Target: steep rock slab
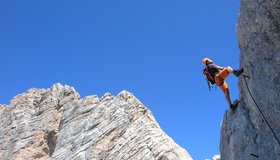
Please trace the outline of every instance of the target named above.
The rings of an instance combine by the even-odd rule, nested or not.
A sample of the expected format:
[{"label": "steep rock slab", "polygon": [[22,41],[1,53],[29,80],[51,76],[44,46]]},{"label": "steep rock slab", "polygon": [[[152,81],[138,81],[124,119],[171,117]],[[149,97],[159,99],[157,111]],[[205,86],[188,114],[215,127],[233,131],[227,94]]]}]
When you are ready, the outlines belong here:
[{"label": "steep rock slab", "polygon": [[[279,139],[280,137],[280,52],[280,1],[276,0],[241,0],[237,30],[237,34],[240,50],[240,66],[245,68],[245,73],[251,76],[251,79],[247,79],[248,86],[257,104],[276,134]],[[226,111],[221,128],[221,142],[220,147],[221,155],[221,159],[225,160],[240,159],[244,160],[261,159],[271,159],[280,160],[280,147],[272,132],[261,115],[247,89],[246,83],[244,78],[240,76],[239,85],[239,95],[242,100],[236,112]]]},{"label": "steep rock slab", "polygon": [[80,99],[79,94],[71,87],[58,84],[49,89],[30,89],[26,93],[16,96],[9,105],[1,107],[0,113],[0,159],[39,159],[43,160],[48,159],[68,159],[119,160],[131,159],[164,160],[187,160],[191,158],[187,152],[179,146],[169,137],[162,131],[149,110],[129,92],[123,91],[115,97],[107,93],[100,99],[96,96],[90,96]]}]

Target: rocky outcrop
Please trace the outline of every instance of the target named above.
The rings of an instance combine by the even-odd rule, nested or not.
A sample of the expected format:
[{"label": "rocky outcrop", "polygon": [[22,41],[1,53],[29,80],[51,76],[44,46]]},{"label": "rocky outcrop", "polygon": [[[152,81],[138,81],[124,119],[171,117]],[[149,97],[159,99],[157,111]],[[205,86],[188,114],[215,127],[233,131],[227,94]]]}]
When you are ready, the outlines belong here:
[{"label": "rocky outcrop", "polygon": [[[237,29],[237,34],[240,50],[240,65],[245,68],[245,74],[249,75],[252,79],[247,79],[248,87],[261,111],[276,134],[277,137],[280,138],[280,56],[280,0],[241,0],[239,13],[239,17]],[[266,122],[257,108],[247,88],[244,77],[239,77],[239,97],[241,101],[239,106],[235,112],[229,110],[225,113],[221,129],[221,141],[220,148],[222,160],[234,160],[238,159],[247,160],[259,159],[272,160],[280,160],[280,146]]]},{"label": "rocky outcrop", "polygon": [[81,99],[78,93],[72,87],[56,84],[49,89],[30,89],[26,93],[16,96],[9,105],[1,106],[0,117],[0,159],[8,160],[13,159],[23,160],[36,159],[44,160],[47,159],[59,160],[66,159],[119,160],[184,160],[188,160],[192,159],[186,151],[180,147],[169,137],[162,131],[149,110],[129,92],[123,91],[116,96],[107,93],[101,98],[94,96],[89,96]]}]

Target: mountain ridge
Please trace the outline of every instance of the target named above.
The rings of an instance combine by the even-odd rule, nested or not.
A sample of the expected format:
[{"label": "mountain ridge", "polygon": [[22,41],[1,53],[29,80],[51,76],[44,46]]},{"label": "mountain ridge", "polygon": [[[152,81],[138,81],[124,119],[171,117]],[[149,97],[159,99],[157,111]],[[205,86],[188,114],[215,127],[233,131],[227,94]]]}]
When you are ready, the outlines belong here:
[{"label": "mountain ridge", "polygon": [[0,112],[0,116],[1,120],[0,125],[0,134],[6,136],[0,137],[0,158],[5,159],[56,159],[110,159],[114,160],[133,159],[151,159],[169,160],[192,159],[188,153],[163,132],[150,111],[131,93],[127,91],[121,91],[116,97],[107,92],[100,98],[95,95],[85,97],[81,99],[79,95],[74,88],[66,85],[64,86],[58,83],[54,85],[49,89],[37,89],[33,88],[22,94],[17,95],[12,99],[10,104],[5,106]]}]

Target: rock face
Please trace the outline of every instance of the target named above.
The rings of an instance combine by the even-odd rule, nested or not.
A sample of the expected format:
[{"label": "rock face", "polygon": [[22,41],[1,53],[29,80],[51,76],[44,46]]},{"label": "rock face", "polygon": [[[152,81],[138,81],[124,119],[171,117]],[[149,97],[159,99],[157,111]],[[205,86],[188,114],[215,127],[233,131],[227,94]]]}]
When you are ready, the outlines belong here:
[{"label": "rock face", "polygon": [[[239,13],[239,17],[237,29],[237,34],[240,50],[240,64],[245,70],[245,74],[251,76],[251,79],[247,79],[248,87],[261,111],[280,140],[280,0],[271,0],[267,1],[261,0],[241,0]],[[271,160],[280,160],[280,146],[275,137],[256,106],[247,88],[244,77],[240,76],[239,81],[239,97],[241,100],[240,104],[235,113],[229,110],[225,113],[221,129],[221,141],[220,148],[222,160],[235,160],[239,159],[246,160],[260,159]]]},{"label": "rock face", "polygon": [[8,106],[1,106],[0,117],[0,159],[8,160],[12,159],[21,160],[39,159],[42,160],[48,159],[59,160],[65,159],[74,160],[133,160],[190,160],[192,159],[186,151],[180,147],[162,131],[149,110],[140,103],[130,92],[123,91],[116,96],[107,93],[100,99],[96,96],[89,96],[81,99],[79,95],[72,87],[56,84],[49,89],[30,89],[26,93],[16,96]]}]

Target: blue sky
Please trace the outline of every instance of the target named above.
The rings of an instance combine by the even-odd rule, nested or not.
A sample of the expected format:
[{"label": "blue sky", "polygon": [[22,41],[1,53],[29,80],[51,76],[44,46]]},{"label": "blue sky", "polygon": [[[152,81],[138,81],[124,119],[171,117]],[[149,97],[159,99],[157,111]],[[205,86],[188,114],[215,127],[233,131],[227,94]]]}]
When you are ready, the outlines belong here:
[{"label": "blue sky", "polygon": [[[0,0],[0,7],[0,78],[0,103],[7,105],[12,97],[33,87],[40,88],[48,88],[53,84],[58,82],[72,86],[80,93],[82,97],[96,94],[101,97],[104,93],[109,92],[116,95],[123,90],[127,90],[131,92],[147,107],[151,110],[163,130],[181,146],[187,150],[195,160],[210,158],[219,152],[220,125],[225,111],[228,107],[223,95],[218,88],[209,93],[202,71],[203,67],[201,63],[202,58],[210,56],[218,65],[225,66],[229,65],[235,68],[239,68],[239,51],[236,36],[236,28],[239,2],[226,0],[208,1],[196,0],[192,1],[180,0],[121,0],[117,1],[109,0],[100,1],[92,0],[75,1],[71,0],[50,0],[46,1],[30,0],[26,1],[14,0]],[[227,79],[233,100],[238,97],[237,78],[231,75]]]}]

